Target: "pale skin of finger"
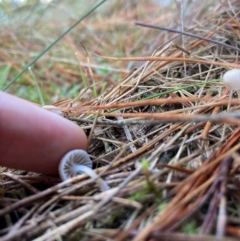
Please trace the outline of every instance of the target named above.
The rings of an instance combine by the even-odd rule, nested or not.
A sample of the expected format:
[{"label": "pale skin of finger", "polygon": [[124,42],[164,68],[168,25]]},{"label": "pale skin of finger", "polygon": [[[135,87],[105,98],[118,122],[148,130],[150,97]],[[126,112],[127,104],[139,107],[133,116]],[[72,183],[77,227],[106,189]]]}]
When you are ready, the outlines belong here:
[{"label": "pale skin of finger", "polygon": [[58,175],[58,165],[62,157],[69,151],[75,149],[87,150],[87,138],[83,130],[74,123],[62,117],[41,108],[29,102],[0,91],[0,166],[36,172],[51,175]]}]

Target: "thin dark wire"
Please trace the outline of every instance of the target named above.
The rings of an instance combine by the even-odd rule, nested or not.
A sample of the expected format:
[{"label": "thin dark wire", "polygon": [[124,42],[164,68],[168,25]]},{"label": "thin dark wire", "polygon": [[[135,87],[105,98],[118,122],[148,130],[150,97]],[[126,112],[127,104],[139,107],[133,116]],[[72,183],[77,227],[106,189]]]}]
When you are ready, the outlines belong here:
[{"label": "thin dark wire", "polygon": [[142,23],[138,22],[134,23],[139,26],[161,30],[163,30],[180,34],[196,38],[209,42],[226,47],[237,51],[240,51],[240,49],[236,47],[229,45],[219,41],[204,37],[188,32],[178,30],[165,27],[149,24]]}]

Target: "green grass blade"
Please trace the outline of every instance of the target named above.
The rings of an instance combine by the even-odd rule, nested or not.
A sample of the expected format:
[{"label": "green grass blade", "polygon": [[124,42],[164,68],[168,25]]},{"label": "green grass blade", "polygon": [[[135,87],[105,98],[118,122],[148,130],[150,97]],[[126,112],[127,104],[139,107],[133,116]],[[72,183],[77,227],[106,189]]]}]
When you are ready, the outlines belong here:
[{"label": "green grass blade", "polygon": [[35,76],[30,66],[28,69],[31,75],[35,82],[37,91],[39,98],[40,102],[42,106],[46,104],[45,103],[41,89]]},{"label": "green grass blade", "polygon": [[2,88],[2,87],[6,81],[12,66],[13,65],[8,64],[10,65],[7,65],[5,69],[1,72],[0,77],[0,88]]},{"label": "green grass blade", "polygon": [[59,37],[50,45],[44,50],[35,58],[26,66],[22,69],[22,71],[13,78],[2,90],[4,91],[8,89],[24,72],[28,70],[29,66],[30,67],[40,58],[49,50],[61,39],[68,33],[83,20],[87,17],[99,7],[105,2],[108,0],[103,0],[94,7],[82,17],[69,28]]}]

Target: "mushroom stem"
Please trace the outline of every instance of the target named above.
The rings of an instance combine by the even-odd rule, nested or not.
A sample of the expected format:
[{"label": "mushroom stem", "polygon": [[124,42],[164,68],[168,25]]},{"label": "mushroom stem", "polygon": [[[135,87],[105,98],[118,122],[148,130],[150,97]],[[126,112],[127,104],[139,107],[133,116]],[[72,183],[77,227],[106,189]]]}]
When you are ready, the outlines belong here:
[{"label": "mushroom stem", "polygon": [[73,170],[77,173],[84,173],[88,174],[91,178],[96,179],[97,184],[98,182],[99,188],[102,190],[100,191],[105,191],[110,189],[110,188],[105,181],[94,172],[91,168],[87,167],[88,166],[74,164],[72,168],[73,168]]}]

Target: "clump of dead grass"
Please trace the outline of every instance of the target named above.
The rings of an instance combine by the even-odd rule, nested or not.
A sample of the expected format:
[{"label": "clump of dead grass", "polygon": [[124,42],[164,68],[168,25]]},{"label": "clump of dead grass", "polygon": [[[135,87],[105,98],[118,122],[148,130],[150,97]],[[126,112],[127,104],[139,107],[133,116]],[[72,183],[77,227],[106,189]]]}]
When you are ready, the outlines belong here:
[{"label": "clump of dead grass", "polygon": [[[217,237],[225,237],[225,240],[238,240],[233,237],[239,238],[239,194],[239,140],[240,136],[238,108],[240,102],[222,84],[221,75],[232,66],[238,67],[238,51],[201,40],[185,37],[184,51],[177,39],[161,46],[153,53],[153,58],[144,58],[145,62],[131,73],[114,87],[107,90],[97,98],[93,97],[92,88],[86,88],[74,99],[54,103],[65,113],[65,117],[79,124],[89,136],[89,152],[94,162],[96,173],[103,177],[113,189],[99,193],[94,181],[83,175],[64,182],[55,184],[59,180],[40,176],[17,175],[2,172],[2,207],[0,215],[5,226],[1,231],[2,240],[20,239],[55,240],[66,235],[68,240],[161,240],[217,240]],[[239,48],[239,21],[238,10],[237,6],[228,10],[221,9],[221,13],[201,23],[190,31],[193,33],[220,41]],[[187,235],[183,233],[189,223],[194,223]],[[95,79],[92,74],[88,73],[89,78]],[[12,191],[20,187],[20,191]]]}]

